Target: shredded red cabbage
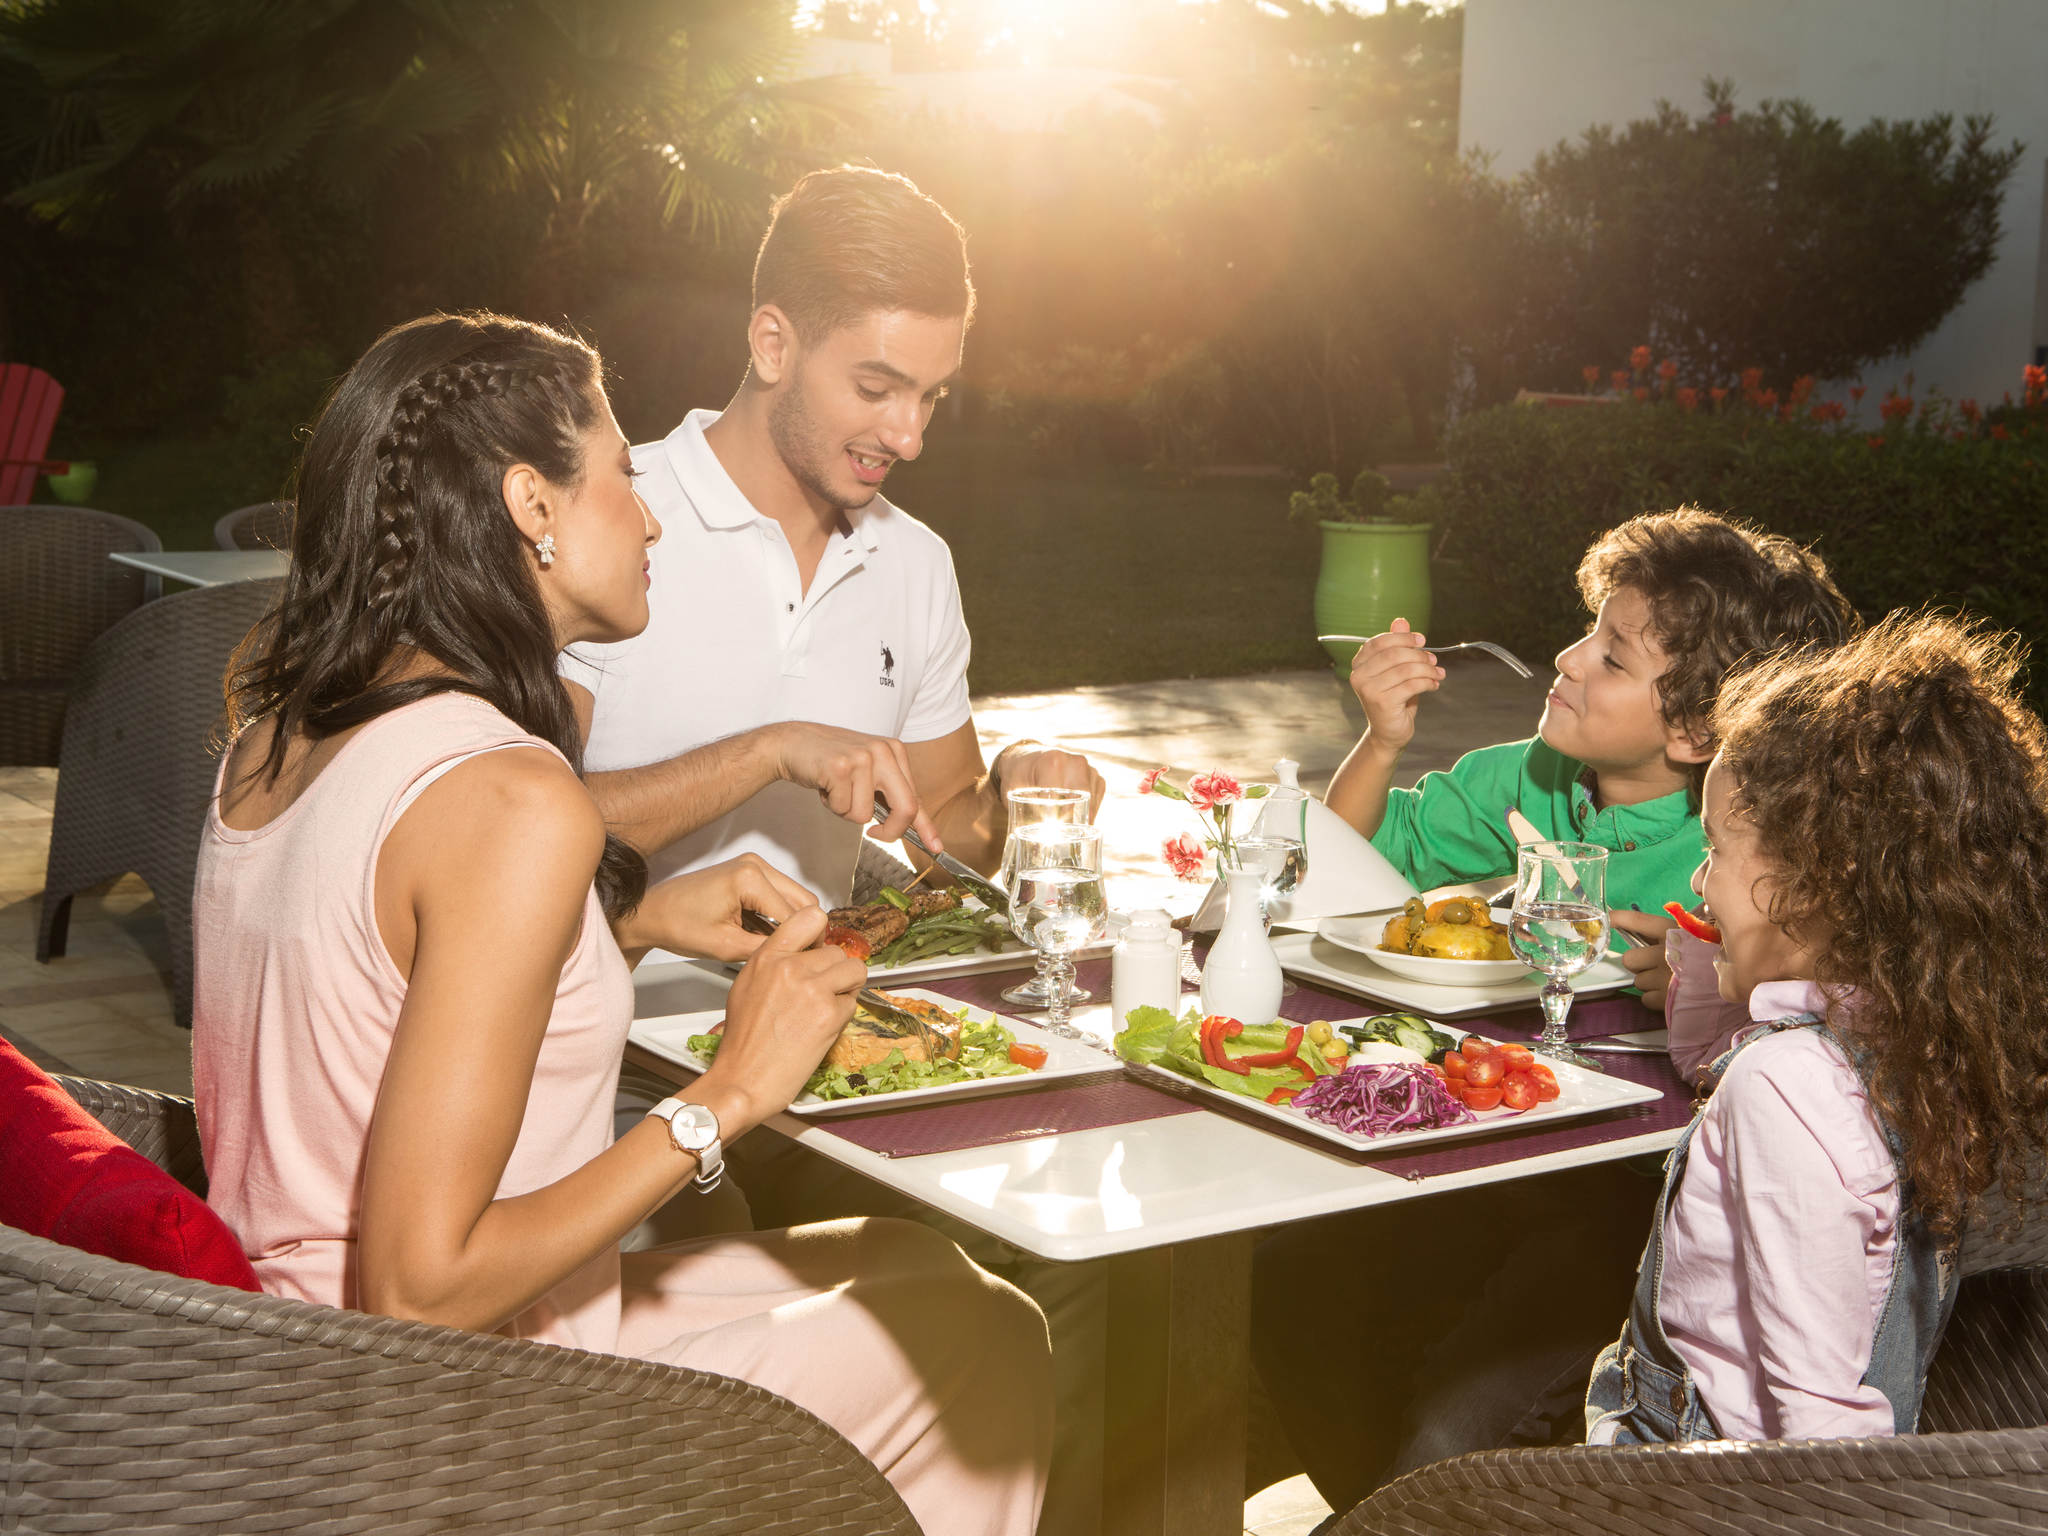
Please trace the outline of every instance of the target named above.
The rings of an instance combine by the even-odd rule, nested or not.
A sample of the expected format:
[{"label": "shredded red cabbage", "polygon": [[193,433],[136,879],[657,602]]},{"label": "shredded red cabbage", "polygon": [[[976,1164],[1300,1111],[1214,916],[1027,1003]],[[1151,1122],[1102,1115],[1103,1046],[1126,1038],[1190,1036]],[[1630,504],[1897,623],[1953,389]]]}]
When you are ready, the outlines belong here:
[{"label": "shredded red cabbage", "polygon": [[1477,1118],[1471,1110],[1451,1096],[1441,1079],[1426,1066],[1410,1063],[1356,1063],[1335,1075],[1318,1079],[1301,1090],[1291,1101],[1294,1107],[1349,1134],[1370,1137],[1400,1131],[1437,1128],[1470,1122]]}]

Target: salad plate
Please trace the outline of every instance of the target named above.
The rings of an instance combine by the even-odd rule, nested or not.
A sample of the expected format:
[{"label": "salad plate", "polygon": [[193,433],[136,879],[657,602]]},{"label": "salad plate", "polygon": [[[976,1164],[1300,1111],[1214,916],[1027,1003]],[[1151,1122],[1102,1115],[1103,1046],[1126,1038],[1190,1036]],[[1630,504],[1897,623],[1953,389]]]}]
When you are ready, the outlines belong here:
[{"label": "salad plate", "polygon": [[[1286,973],[1440,1019],[1497,1011],[1537,1002],[1545,977],[1518,967],[1519,975],[1489,984],[1439,985],[1395,975],[1354,950],[1333,943],[1319,934],[1275,935],[1272,946]],[[1574,993],[1581,998],[1623,991],[1635,983],[1633,975],[1612,955],[1571,980]]]},{"label": "salad plate", "polygon": [[[1096,1046],[1056,1035],[1026,1022],[1007,1017],[922,989],[900,989],[893,996],[929,1002],[966,1019],[970,1025],[997,1021],[1021,1044],[1035,1045],[1046,1051],[1046,1063],[1035,1070],[827,1100],[808,1090],[797,1097],[787,1112],[803,1118],[821,1118],[1015,1091],[1048,1083],[1113,1070],[1118,1063]],[[635,1020],[629,1036],[632,1043],[678,1066],[701,1074],[711,1063],[689,1045],[692,1038],[707,1035],[725,1018],[725,1010],[717,1009]]]},{"label": "salad plate", "polygon": [[[1509,1129],[1542,1128],[1620,1108],[1655,1102],[1663,1096],[1658,1089],[1547,1058],[1540,1058],[1554,1071],[1560,1096],[1522,1111],[1500,1108],[1470,1112],[1474,1118],[1455,1125],[1391,1131],[1372,1136],[1348,1132],[1289,1105],[1274,1105],[1156,1065],[1125,1062],[1125,1069],[1144,1083],[1210,1102],[1233,1106],[1354,1151],[1376,1152],[1458,1139]],[[1431,1019],[1432,1027],[1462,1042],[1469,1032]],[[1366,1023],[1366,1019],[1331,1020],[1335,1029]]]}]

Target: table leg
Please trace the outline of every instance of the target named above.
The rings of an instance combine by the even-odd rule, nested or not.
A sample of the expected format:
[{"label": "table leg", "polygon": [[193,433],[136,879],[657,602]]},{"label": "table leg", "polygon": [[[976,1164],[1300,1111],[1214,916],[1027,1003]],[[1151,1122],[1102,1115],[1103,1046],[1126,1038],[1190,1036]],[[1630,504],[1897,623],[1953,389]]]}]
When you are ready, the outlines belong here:
[{"label": "table leg", "polygon": [[1236,1233],[1111,1258],[1110,1265],[1105,1393],[1104,1532],[1120,1536],[1239,1536],[1243,1529],[1245,1432],[1249,1386],[1249,1323],[1252,1234]]}]

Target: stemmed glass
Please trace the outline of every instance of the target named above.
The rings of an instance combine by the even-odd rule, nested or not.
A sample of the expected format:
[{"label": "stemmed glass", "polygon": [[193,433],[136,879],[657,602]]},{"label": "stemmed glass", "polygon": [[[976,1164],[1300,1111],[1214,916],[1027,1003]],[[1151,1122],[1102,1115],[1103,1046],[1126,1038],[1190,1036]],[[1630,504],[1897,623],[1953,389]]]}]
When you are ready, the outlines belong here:
[{"label": "stemmed glass", "polygon": [[1074,974],[1072,954],[1103,936],[1108,913],[1102,875],[1102,834],[1097,828],[1054,822],[1012,828],[1008,884],[1013,929],[1040,953],[1038,975],[1046,991],[1046,1029],[1076,1039],[1086,1037],[1067,1021]]},{"label": "stemmed glass", "polygon": [[1604,1070],[1597,1062],[1568,1045],[1564,1023],[1575,997],[1567,979],[1588,969],[1606,955],[1610,932],[1604,888],[1608,852],[1598,846],[1573,842],[1538,842],[1519,845],[1516,885],[1510,923],[1510,945],[1517,958],[1548,977],[1540,997],[1545,1023],[1536,1052],[1595,1071]]},{"label": "stemmed glass", "polygon": [[[1091,796],[1088,790],[1034,786],[1009,790],[1005,794],[1008,827],[1014,832],[1017,828],[1048,823],[1077,826],[1088,825]],[[1039,976],[1035,975],[999,994],[1003,1002],[1029,1009],[1045,1008],[1050,999]],[[1016,845],[1014,838],[1007,840],[997,883],[1008,891],[1014,869],[1012,858]],[[1069,1002],[1088,1002],[1092,994],[1076,986],[1069,995]]]}]

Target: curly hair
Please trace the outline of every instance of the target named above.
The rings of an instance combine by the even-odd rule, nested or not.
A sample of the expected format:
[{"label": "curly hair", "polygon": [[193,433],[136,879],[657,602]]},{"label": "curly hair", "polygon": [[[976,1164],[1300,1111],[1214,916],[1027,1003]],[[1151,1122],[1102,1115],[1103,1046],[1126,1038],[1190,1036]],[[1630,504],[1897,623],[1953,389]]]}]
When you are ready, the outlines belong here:
[{"label": "curly hair", "polygon": [[[1695,733],[1710,732],[1716,698],[1730,673],[1760,658],[1785,651],[1838,645],[1855,633],[1860,622],[1851,604],[1834,584],[1821,557],[1789,540],[1693,507],[1636,516],[1605,534],[1586,551],[1577,570],[1578,588],[1589,610],[1595,611],[1619,587],[1641,594],[1651,613],[1650,628],[1669,661],[1657,685],[1660,712],[1667,724]],[[1693,766],[1693,796],[1696,803],[1706,772],[1703,763]]]},{"label": "curly hair", "polygon": [[2039,1014],[2048,1003],[2048,737],[2015,686],[2025,654],[2015,639],[1951,617],[1898,613],[1832,652],[1766,661],[1728,683],[1714,719],[1738,814],[1747,815],[1776,867],[1769,885],[1769,920],[1812,946],[1831,1014],[1868,1046],[1873,1103],[1904,1141],[1913,1201],[1939,1239],[1957,1238],[1984,1192],[1999,1185],[2017,1213],[2026,1199],[2030,1156],[2048,1144],[2048,1036]]}]

